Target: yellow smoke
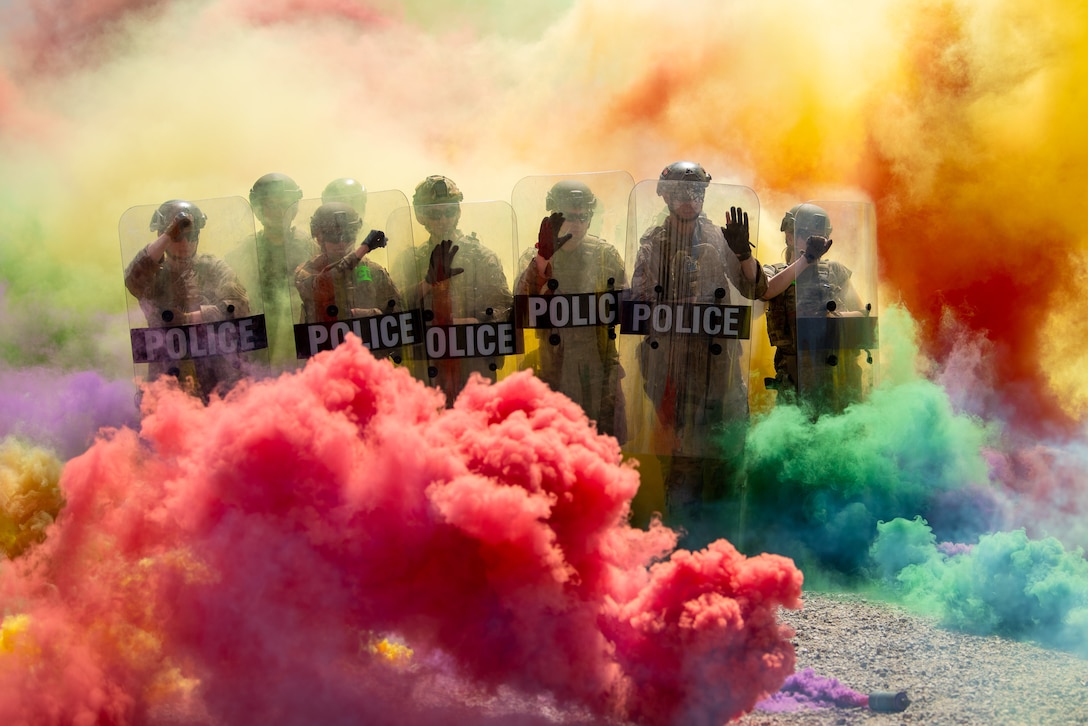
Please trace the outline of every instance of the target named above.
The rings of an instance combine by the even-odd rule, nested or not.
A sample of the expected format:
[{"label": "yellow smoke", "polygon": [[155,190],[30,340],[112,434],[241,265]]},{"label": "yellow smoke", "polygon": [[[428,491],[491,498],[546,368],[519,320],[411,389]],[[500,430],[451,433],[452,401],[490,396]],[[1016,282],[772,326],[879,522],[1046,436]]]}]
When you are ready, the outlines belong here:
[{"label": "yellow smoke", "polygon": [[58,485],[62,466],[58,458],[49,451],[27,445],[13,439],[0,440],[0,550],[9,559],[18,556],[33,544],[44,540],[48,526],[54,521],[63,503],[63,496]]},{"label": "yellow smoke", "polygon": [[[1072,413],[1083,414],[1088,387],[1066,347],[1088,316],[1076,292],[1084,276],[1074,262],[1086,244],[1077,210],[1086,190],[1088,144],[1080,127],[1088,102],[1080,86],[1088,71],[1088,11],[1076,0],[1043,0],[1026,5],[1015,0],[768,0],[759,3],[694,0],[671,6],[656,0],[585,0],[547,4],[374,2],[388,20],[370,25],[327,16],[257,23],[245,0],[168,5],[165,13],[112,28],[118,43],[59,76],[8,73],[20,93],[10,118],[39,118],[32,135],[24,123],[0,127],[8,159],[0,174],[0,197],[36,215],[34,250],[54,264],[78,270],[79,282],[50,292],[59,306],[119,310],[124,301],[116,226],[125,209],[177,197],[245,196],[254,179],[269,171],[288,172],[311,198],[332,178],[354,175],[372,189],[411,190],[426,174],[443,173],[455,179],[470,199],[505,199],[523,175],[624,169],[637,180],[654,177],[666,162],[697,159],[719,180],[753,186],[763,206],[759,235],[775,244],[780,214],[801,199],[870,193],[879,206],[878,225],[917,205],[933,213],[919,224],[956,227],[956,237],[925,253],[942,286],[972,280],[978,259],[1004,254],[1010,267],[1039,275],[1040,358]],[[890,254],[884,272],[888,288],[923,285]],[[993,250],[993,228],[1009,230],[1017,250]],[[1033,254],[1046,251],[1057,270],[1031,270]],[[911,245],[900,231],[879,241],[889,250]]]}]

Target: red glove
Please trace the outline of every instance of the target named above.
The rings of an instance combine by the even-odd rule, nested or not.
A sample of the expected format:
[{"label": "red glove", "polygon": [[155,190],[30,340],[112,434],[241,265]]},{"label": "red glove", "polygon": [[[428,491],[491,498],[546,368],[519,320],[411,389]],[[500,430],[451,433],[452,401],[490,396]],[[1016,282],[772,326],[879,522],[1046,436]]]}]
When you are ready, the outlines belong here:
[{"label": "red glove", "polygon": [[538,235],[538,242],[536,246],[539,255],[545,260],[550,260],[554,254],[564,244],[571,239],[572,234],[568,233],[562,237],[558,236],[564,220],[562,213],[553,211],[550,216],[542,219]]}]

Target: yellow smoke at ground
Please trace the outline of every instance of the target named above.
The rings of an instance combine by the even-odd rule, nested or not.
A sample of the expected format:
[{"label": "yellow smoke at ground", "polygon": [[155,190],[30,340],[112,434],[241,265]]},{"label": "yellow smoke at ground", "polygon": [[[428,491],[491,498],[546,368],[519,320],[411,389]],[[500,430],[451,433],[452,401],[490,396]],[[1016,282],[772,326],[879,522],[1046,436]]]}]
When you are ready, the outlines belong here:
[{"label": "yellow smoke at ground", "polygon": [[53,453],[10,439],[0,440],[0,552],[9,559],[17,556],[33,544],[44,540],[47,528],[54,520],[63,505],[63,496],[58,485],[62,464]]}]

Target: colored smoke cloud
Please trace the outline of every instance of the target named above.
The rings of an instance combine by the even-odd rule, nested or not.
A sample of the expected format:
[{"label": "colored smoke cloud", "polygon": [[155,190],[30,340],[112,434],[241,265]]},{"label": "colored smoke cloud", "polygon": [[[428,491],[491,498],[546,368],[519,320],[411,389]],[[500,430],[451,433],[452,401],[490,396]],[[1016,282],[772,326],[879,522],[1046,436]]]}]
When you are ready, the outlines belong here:
[{"label": "colored smoke cloud", "polygon": [[1088,564],[1081,549],[1069,551],[1055,538],[1032,539],[1022,530],[984,535],[970,548],[950,555],[947,548],[939,548],[930,527],[920,517],[913,520],[897,519],[878,524],[879,534],[869,554],[886,581],[894,583],[900,595],[914,607],[937,614],[946,626],[972,633],[1033,639],[1051,646],[1068,649],[1088,656]]},{"label": "colored smoke cloud", "polygon": [[0,423],[0,437],[14,436],[51,449],[65,461],[87,450],[101,429],[122,426],[134,426],[139,419],[135,401],[136,387],[131,381],[109,381],[92,371],[65,373],[43,368],[0,369],[0,410],[4,411]]},{"label": "colored smoke cloud", "polygon": [[[884,574],[924,567],[958,627],[1026,633],[1058,612],[1076,636],[1079,548],[1088,546],[1084,424],[1088,395],[1081,344],[1086,334],[1084,237],[1078,216],[1088,165],[1083,81],[1088,63],[1088,11],[1075,0],[940,0],[688,2],[677,10],[652,0],[447,4],[409,0],[0,1],[0,433],[71,459],[60,525],[45,545],[0,568],[7,602],[21,603],[0,624],[1,710],[28,719],[42,712],[33,694],[64,693],[63,717],[139,714],[191,691],[226,721],[249,722],[280,703],[293,715],[309,707],[335,724],[338,704],[378,717],[390,703],[426,708],[411,672],[393,677],[343,644],[345,631],[411,634],[416,667],[447,668],[439,652],[454,652],[457,677],[484,688],[501,675],[520,689],[548,689],[599,714],[627,712],[645,719],[731,708],[668,678],[695,664],[649,635],[689,620],[643,618],[637,602],[672,614],[694,600],[729,619],[717,585],[685,594],[679,580],[704,581],[747,564],[726,547],[662,562],[671,534],[611,527],[638,484],[632,472],[601,474],[622,492],[582,491],[600,511],[598,529],[530,486],[493,492],[464,453],[479,436],[474,462],[503,458],[512,439],[483,436],[465,411],[440,416],[408,395],[383,432],[363,438],[333,397],[362,400],[345,378],[329,373],[319,406],[297,380],[254,390],[204,413],[165,393],[138,434],[98,430],[133,426],[117,223],[127,209],[169,198],[243,196],[261,173],[288,171],[313,198],[329,179],[350,174],[374,189],[410,189],[428,173],[449,173],[471,199],[505,199],[523,175],[620,169],[646,180],[676,158],[699,159],[717,180],[749,185],[761,199],[760,246],[778,248],[780,214],[804,198],[867,198],[876,204],[880,250],[882,390],[836,420],[781,407],[752,427],[746,552],[770,551],[796,558],[806,573],[865,577],[878,523],[923,516],[948,561],[918,543],[922,561],[889,559]],[[1018,613],[1034,613],[1044,590],[1052,603],[1028,620],[991,602],[971,608],[948,571],[991,582],[983,560],[971,560],[984,541],[1017,562],[1070,575],[1020,575],[1010,586]],[[441,469],[439,455],[451,455],[442,488],[375,489],[365,481]],[[514,600],[543,625],[540,641],[504,640],[515,616],[491,617]],[[401,426],[401,417],[439,446],[367,448]],[[613,470],[614,449],[588,444],[584,469]],[[533,647],[552,658],[526,672],[510,665]],[[780,681],[787,663],[777,656],[750,676]],[[488,493],[495,508],[473,512],[465,493]],[[256,442],[250,429],[276,419],[281,433]],[[473,601],[454,588],[458,574],[482,587]],[[723,698],[740,705],[756,685],[742,682]],[[266,469],[244,452],[249,442],[277,464]],[[479,523],[489,511],[508,539]],[[516,400],[506,388],[473,396]],[[419,600],[452,608],[438,619]]]},{"label": "colored smoke cloud", "polygon": [[[996,436],[976,419],[956,410],[946,390],[913,370],[888,371],[888,382],[874,391],[866,403],[849,407],[842,415],[814,418],[800,406],[778,406],[756,421],[748,436],[748,516],[745,551],[772,551],[790,555],[803,566],[854,574],[865,564],[869,546],[876,537],[878,521],[940,509],[951,539],[965,531],[975,536],[1002,524],[1004,511],[993,499],[983,448]],[[912,337],[910,322],[902,310],[891,309],[882,318],[882,333],[908,348]]]},{"label": "colored smoke cloud", "polygon": [[61,484],[67,503],[45,543],[0,569],[0,597],[9,605],[7,650],[0,653],[0,714],[4,718],[127,721],[177,704],[184,682],[211,716],[228,724],[272,720],[282,723],[342,722],[344,712],[374,722],[427,723],[435,715],[405,695],[428,670],[394,669],[359,650],[368,633],[397,634],[423,664],[444,653],[458,678],[481,690],[504,685],[610,717],[645,723],[721,722],[749,710],[794,670],[791,632],[775,620],[778,606],[800,607],[801,574],[789,560],[772,554],[746,558],[722,540],[697,553],[672,552],[677,535],[658,523],[643,531],[625,523],[639,480],[612,439],[595,434],[581,410],[526,373],[492,385],[470,385],[450,410],[441,410],[441,396],[368,353],[354,338],[295,375],[244,387],[206,407],[162,382],[148,390],[140,431],[118,428],[66,465]]},{"label": "colored smoke cloud", "polygon": [[811,668],[806,668],[789,676],[779,691],[758,703],[757,710],[767,712],[790,712],[808,708],[861,708],[868,705],[868,696],[848,688],[835,679],[820,676]]},{"label": "colored smoke cloud", "polygon": [[33,545],[45,539],[49,525],[53,523],[64,502],[58,484],[61,471],[61,462],[47,451],[7,439],[0,439],[0,551],[7,558],[16,557]]}]

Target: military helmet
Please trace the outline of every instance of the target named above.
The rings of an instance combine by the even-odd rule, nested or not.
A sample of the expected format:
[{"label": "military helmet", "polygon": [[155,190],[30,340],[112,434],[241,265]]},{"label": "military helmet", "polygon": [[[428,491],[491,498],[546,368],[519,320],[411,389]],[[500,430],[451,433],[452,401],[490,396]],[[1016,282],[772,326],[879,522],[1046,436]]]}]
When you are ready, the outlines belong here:
[{"label": "military helmet", "polygon": [[575,180],[562,180],[553,185],[546,195],[546,210],[550,212],[577,208],[593,210],[597,203],[597,199],[591,190],[585,183]]},{"label": "military helmet", "polygon": [[339,178],[329,182],[321,194],[322,203],[341,201],[352,203],[359,201],[365,204],[367,191],[363,184],[352,178]]},{"label": "military helmet", "polygon": [[270,198],[280,196],[289,197],[292,202],[300,200],[304,194],[292,178],[282,173],[270,173],[262,176],[254,183],[249,193],[251,207],[258,208],[263,201]]},{"label": "military helmet", "polygon": [[179,214],[185,212],[192,217],[197,235],[206,224],[207,216],[193,203],[183,200],[175,199],[164,202],[153,214],[150,224],[150,230],[161,235]]},{"label": "military helmet", "polygon": [[677,161],[665,167],[660,174],[656,194],[661,195],[670,188],[667,182],[696,182],[705,188],[712,178],[699,163],[684,161]]},{"label": "military helmet", "polygon": [[317,239],[319,232],[326,236],[336,235],[342,239],[346,236],[355,237],[362,225],[362,220],[354,208],[346,202],[331,202],[320,205],[311,218],[310,225],[311,235]]},{"label": "military helmet", "polygon": [[[832,227],[828,212],[821,207],[810,203],[797,204],[785,214],[780,227],[780,231],[794,233],[801,239],[807,240],[809,236],[820,236],[827,237],[832,233]],[[796,232],[799,227],[801,232]]]},{"label": "military helmet", "polygon": [[452,180],[442,175],[432,175],[423,180],[415,189],[413,197],[413,206],[459,203],[463,200],[463,194]]}]

